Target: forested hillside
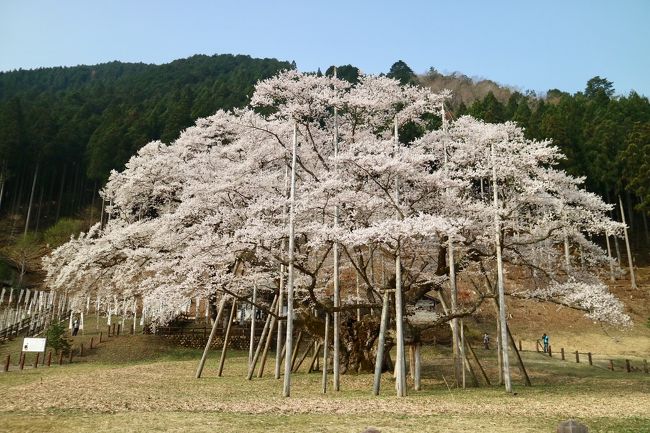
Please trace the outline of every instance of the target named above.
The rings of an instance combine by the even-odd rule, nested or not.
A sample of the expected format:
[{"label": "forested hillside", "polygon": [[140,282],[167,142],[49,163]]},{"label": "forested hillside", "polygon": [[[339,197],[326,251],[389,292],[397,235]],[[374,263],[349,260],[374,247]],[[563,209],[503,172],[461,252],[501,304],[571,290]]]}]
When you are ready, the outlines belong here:
[{"label": "forested hillside", "polygon": [[199,55],[162,65],[137,64],[114,62],[100,65],[23,70],[0,73],[0,189],[0,215],[26,214],[32,187],[36,175],[34,199],[36,214],[31,217],[32,228],[50,224],[61,216],[72,215],[93,202],[94,194],[106,179],[111,169],[120,169],[135,151],[150,140],[159,139],[168,143],[178,136],[179,131],[191,125],[196,118],[210,115],[220,108],[229,109],[245,105],[256,81],[292,67],[291,63],[268,59],[254,59],[248,56],[219,55],[211,56]]}]

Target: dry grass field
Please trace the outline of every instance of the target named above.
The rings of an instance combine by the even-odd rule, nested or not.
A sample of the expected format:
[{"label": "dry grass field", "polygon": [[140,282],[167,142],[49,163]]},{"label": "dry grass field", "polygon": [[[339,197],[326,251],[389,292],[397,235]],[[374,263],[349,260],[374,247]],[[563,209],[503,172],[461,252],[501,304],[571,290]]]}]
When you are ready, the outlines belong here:
[{"label": "dry grass field", "polygon": [[[231,352],[223,377],[216,377],[217,352],[211,354],[203,379],[193,378],[199,351],[167,347],[151,336],[126,336],[113,338],[85,357],[70,365],[32,368],[0,374],[0,432],[123,432],[127,431],[258,432],[360,432],[370,425],[384,432],[442,432],[465,431],[506,432],[550,432],[562,419],[575,418],[587,424],[592,432],[650,432],[650,374],[613,372],[599,367],[551,358],[535,352],[525,352],[525,358],[534,386],[529,388],[521,386],[518,374],[514,374],[516,395],[507,395],[499,386],[449,390],[445,384],[452,376],[445,351],[429,348],[423,354],[423,391],[410,391],[408,398],[395,398],[392,376],[384,373],[381,398],[371,397],[372,375],[345,375],[342,379],[342,392],[320,394],[320,374],[297,373],[293,377],[292,398],[281,398],[282,382],[269,376],[251,381],[245,380],[246,353]],[[493,353],[482,353],[490,375],[495,378]]]},{"label": "dry grass field", "polygon": [[[580,420],[593,432],[650,432],[650,374],[643,374],[642,359],[650,359],[650,330],[646,325],[650,312],[649,272],[642,270],[640,290],[631,291],[621,281],[614,289],[627,303],[636,325],[631,329],[619,330],[594,324],[576,312],[543,304],[510,304],[512,333],[524,346],[523,357],[533,383],[533,387],[523,387],[518,369],[513,365],[514,395],[507,394],[495,385],[462,389],[454,388],[448,349],[443,346],[427,346],[423,351],[423,391],[416,392],[410,387],[408,398],[394,397],[394,383],[390,374],[383,374],[381,397],[371,397],[372,375],[343,375],[341,392],[321,393],[319,373],[306,374],[303,370],[293,376],[292,397],[281,398],[282,382],[272,378],[273,358],[269,359],[266,377],[249,381],[245,379],[246,353],[230,351],[223,377],[215,377],[219,352],[212,351],[202,380],[193,379],[200,351],[169,346],[161,337],[146,335],[112,337],[92,350],[87,349],[92,334],[97,342],[93,319],[88,320],[87,334],[76,338],[75,345],[84,342],[85,356],[75,358],[71,365],[31,368],[31,354],[22,372],[15,365],[19,341],[0,345],[0,358],[11,353],[14,360],[9,373],[0,373],[0,432],[216,432],[361,432],[371,425],[382,432],[554,432],[558,423],[569,418]],[[476,349],[490,377],[496,383],[497,370],[494,350]],[[493,320],[487,314],[468,325],[475,339],[493,327]],[[543,332],[549,333],[554,351],[553,358],[536,352],[534,342]],[[588,366],[585,354],[577,365],[573,352],[594,352],[594,366]],[[624,371],[624,359],[630,359],[637,370],[630,373]],[[566,361],[559,360],[559,347],[566,349]],[[606,370],[610,359],[615,361],[616,371]]]}]

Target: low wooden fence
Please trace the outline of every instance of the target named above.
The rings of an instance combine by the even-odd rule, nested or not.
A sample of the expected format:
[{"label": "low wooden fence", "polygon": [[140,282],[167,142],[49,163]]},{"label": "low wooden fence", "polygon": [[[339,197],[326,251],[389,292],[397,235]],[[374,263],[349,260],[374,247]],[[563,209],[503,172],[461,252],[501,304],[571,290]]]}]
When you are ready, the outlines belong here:
[{"label": "low wooden fence", "polygon": [[[634,361],[627,359],[614,361],[614,359],[599,357],[600,361],[605,363],[605,366],[601,365],[597,365],[595,361],[596,355],[591,352],[580,352],[579,350],[571,351],[566,351],[562,346],[559,351],[554,351],[552,345],[548,345],[547,351],[544,351],[544,346],[540,340],[535,340],[535,351],[552,357],[560,357],[561,360],[575,360],[576,363],[588,363],[588,365],[607,369],[613,371],[626,371],[627,373],[638,372],[649,373],[648,360],[644,359],[641,361]],[[519,340],[519,352],[524,351],[523,347],[522,340]]]}]

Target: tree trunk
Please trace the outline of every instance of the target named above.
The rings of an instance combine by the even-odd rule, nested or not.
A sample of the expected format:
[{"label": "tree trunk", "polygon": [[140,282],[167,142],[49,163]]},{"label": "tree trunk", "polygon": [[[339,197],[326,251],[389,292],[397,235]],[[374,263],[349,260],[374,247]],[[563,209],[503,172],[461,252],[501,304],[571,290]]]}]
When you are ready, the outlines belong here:
[{"label": "tree trunk", "polygon": [[628,259],[629,268],[631,280],[631,288],[636,289],[637,287],[636,283],[634,270],[633,259],[631,252],[629,240],[628,236],[628,232],[626,224],[624,211],[622,201],[619,195],[619,202],[621,214],[622,223],[624,224],[624,234]]},{"label": "tree trunk", "polygon": [[26,236],[29,228],[30,220],[33,204],[34,195],[37,179],[39,169],[39,165],[37,165],[34,173],[29,202],[28,207],[27,215],[25,225],[24,232],[24,236]]}]

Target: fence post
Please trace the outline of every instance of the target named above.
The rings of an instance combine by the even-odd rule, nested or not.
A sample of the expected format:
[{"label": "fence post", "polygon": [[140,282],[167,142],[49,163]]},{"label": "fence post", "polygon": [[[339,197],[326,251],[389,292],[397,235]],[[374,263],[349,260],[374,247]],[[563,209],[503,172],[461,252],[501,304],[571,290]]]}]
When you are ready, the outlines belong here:
[{"label": "fence post", "polygon": [[34,362],[34,366],[33,364],[34,369],[38,368],[38,364],[40,355],[40,352],[37,352],[36,355]]},{"label": "fence post", "polygon": [[61,351],[59,355],[59,359],[58,361],[59,365],[62,365],[63,363],[63,351]]},{"label": "fence post", "polygon": [[22,370],[24,369],[25,357],[25,353],[23,352],[21,352],[20,365],[20,370]]},{"label": "fence post", "polygon": [[631,371],[631,369],[630,360],[628,359],[625,360],[626,366],[626,370],[629,374]]},{"label": "fence post", "polygon": [[118,323],[117,326],[117,334],[115,335],[119,336],[120,334],[121,328],[121,324]]},{"label": "fence post", "polygon": [[116,324],[114,322],[112,326],[112,331],[111,336],[115,336],[119,334],[120,333],[116,334],[115,332],[116,328]]},{"label": "fence post", "polygon": [[47,364],[48,367],[50,367],[51,363],[52,350],[51,349],[48,353]]},{"label": "fence post", "polygon": [[522,349],[522,342],[523,341],[519,340],[519,350],[521,353]]},{"label": "fence post", "polygon": [[70,350],[69,357],[69,363],[72,363],[73,353],[72,347]]},{"label": "fence post", "polygon": [[579,357],[579,353],[577,350],[575,351],[576,363],[579,363],[580,362]]},{"label": "fence post", "polygon": [[564,348],[561,348],[561,359],[564,360],[565,360],[565,357]]},{"label": "fence post", "polygon": [[644,373],[648,374],[647,373],[649,372],[648,367],[648,363],[646,359],[645,358],[643,362],[644,364]]},{"label": "fence post", "polygon": [[102,332],[100,332],[99,337],[99,343],[102,343],[102,336],[103,336]]},{"label": "fence post", "polygon": [[588,352],[588,361],[590,366],[593,365],[592,358],[592,353],[590,352]]},{"label": "fence post", "polygon": [[90,349],[92,350],[93,348],[93,343],[94,337],[91,337],[89,348]]},{"label": "fence post", "polygon": [[111,327],[109,324],[107,327],[107,337],[110,338],[111,336]]},{"label": "fence post", "polygon": [[536,351],[539,353],[540,352],[539,347],[540,345],[539,340],[536,340]]},{"label": "fence post", "polygon": [[6,357],[6,360],[4,366],[4,372],[8,372],[10,363],[10,357],[9,353]]},{"label": "fence post", "polygon": [[614,371],[614,365],[613,360],[610,359],[609,362],[609,369],[612,371]]},{"label": "fence post", "polygon": [[548,345],[548,351],[549,357],[552,357],[552,354],[551,345]]}]

